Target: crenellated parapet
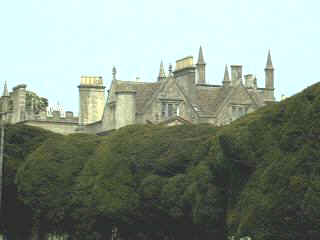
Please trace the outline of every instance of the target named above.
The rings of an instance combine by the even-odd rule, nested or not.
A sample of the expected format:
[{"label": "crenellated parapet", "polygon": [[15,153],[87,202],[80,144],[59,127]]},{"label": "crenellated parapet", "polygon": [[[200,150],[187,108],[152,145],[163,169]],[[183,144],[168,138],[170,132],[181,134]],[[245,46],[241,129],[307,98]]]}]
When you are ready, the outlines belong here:
[{"label": "crenellated parapet", "polygon": [[100,76],[81,76],[80,79],[80,86],[92,86],[96,87],[101,86],[103,87],[103,78]]}]

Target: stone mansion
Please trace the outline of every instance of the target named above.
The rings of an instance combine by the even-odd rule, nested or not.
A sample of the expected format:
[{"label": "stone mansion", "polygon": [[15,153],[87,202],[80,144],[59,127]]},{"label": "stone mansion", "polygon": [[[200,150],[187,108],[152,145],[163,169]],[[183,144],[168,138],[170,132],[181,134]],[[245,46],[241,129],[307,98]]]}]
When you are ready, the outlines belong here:
[{"label": "stone mansion", "polygon": [[81,76],[79,88],[79,116],[75,117],[71,111],[63,114],[59,110],[47,111],[48,102],[46,98],[39,97],[36,93],[27,90],[25,84],[18,85],[9,93],[6,83],[0,101],[2,119],[11,124],[22,122],[25,124],[39,127],[63,134],[69,134],[79,132],[95,134],[100,134],[132,124],[165,124],[169,125],[182,124],[210,123],[218,126],[228,124],[232,121],[265,105],[275,101],[274,92],[274,70],[269,50],[265,70],[265,88],[258,87],[256,77],[252,74],[243,75],[241,65],[230,65],[231,75],[226,64],[222,83],[218,85],[206,84],[206,64],[201,46],[197,61],[194,65],[193,57],[189,56],[176,61],[175,69],[170,65],[167,74],[161,61],[159,74],[155,82],[126,81],[117,79],[117,70],[113,67],[111,85],[106,95],[102,76]]}]

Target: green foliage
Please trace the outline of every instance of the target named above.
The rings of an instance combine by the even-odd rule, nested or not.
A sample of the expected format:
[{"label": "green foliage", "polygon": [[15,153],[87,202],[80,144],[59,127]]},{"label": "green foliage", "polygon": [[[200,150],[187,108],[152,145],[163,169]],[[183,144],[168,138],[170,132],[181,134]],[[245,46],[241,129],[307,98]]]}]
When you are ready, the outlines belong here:
[{"label": "green foliage", "polygon": [[58,135],[50,138],[29,155],[25,163],[21,166],[17,175],[17,183],[24,202],[33,209],[35,222],[41,222],[42,226],[46,231],[62,233],[69,232],[73,227],[70,217],[74,207],[74,203],[72,198],[73,188],[75,184],[75,179],[82,169],[85,164],[89,159],[91,155],[95,150],[95,146],[99,143],[101,138],[93,135],[76,134],[68,136],[64,136]]},{"label": "green foliage", "polygon": [[28,110],[32,110],[37,114],[41,111],[45,111],[48,106],[48,101],[46,98],[40,97],[35,93],[30,91],[27,91],[26,94],[26,107]]},{"label": "green foliage", "polygon": [[[311,202],[315,206],[320,204],[317,191],[312,183],[316,182],[320,172],[320,143],[319,139],[320,127],[320,84],[316,84],[297,95],[280,103],[262,109],[226,127],[220,132],[223,143],[222,149],[226,157],[236,162],[245,163],[249,166],[254,166],[246,181],[239,185],[233,185],[240,190],[236,201],[231,204],[228,210],[228,220],[230,235],[235,234],[239,236],[249,235],[256,239],[313,239],[319,235],[319,214],[314,210],[314,215],[310,213]],[[240,176],[233,180],[241,180]]]},{"label": "green foliage", "polygon": [[32,219],[31,224],[44,232],[65,234],[74,239],[86,240],[110,238],[112,233],[123,239],[225,239],[232,235],[239,237],[248,236],[258,240],[281,239],[318,239],[320,234],[320,161],[320,84],[316,84],[297,95],[279,103],[267,106],[224,127],[216,128],[209,125],[185,125],[170,127],[147,125],[134,125],[125,127],[106,137],[89,136],[82,134],[68,136],[52,135],[26,127],[18,128],[19,135],[11,134],[7,156],[7,177],[14,187],[19,186],[20,193],[8,196],[30,211],[28,217]]},{"label": "green foliage", "polygon": [[[119,130],[107,138],[100,145],[90,161],[86,165],[78,179],[78,191],[81,195],[81,208],[77,214],[90,211],[94,207],[96,216],[104,216],[111,226],[116,226],[124,238],[126,234],[132,236],[143,236],[147,238],[161,238],[170,236],[190,238],[200,231],[196,218],[199,214],[193,216],[194,208],[199,206],[194,205],[188,197],[195,197],[200,198],[201,194],[205,195],[208,191],[204,185],[202,192],[196,191],[189,195],[191,183],[189,173],[193,172],[193,168],[206,159],[210,146],[210,140],[216,129],[208,125],[167,127],[134,125]],[[202,179],[206,184],[209,179]],[[198,175],[199,186],[201,181]]]},{"label": "green foliage", "polygon": [[31,208],[23,203],[20,196],[17,191],[17,186],[15,182],[15,177],[18,170],[25,161],[28,154],[35,150],[44,141],[50,137],[57,135],[42,129],[24,125],[8,125],[5,127],[4,156],[4,161],[3,196],[1,222],[2,231],[6,233],[10,239],[25,239],[26,236],[30,234],[32,223],[31,219],[33,213]]}]

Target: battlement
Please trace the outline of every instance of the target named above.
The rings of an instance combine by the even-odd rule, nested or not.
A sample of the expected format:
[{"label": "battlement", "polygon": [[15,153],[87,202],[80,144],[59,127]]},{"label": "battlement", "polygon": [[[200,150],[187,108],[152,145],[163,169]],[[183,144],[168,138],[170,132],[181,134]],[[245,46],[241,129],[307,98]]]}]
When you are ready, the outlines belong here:
[{"label": "battlement", "polygon": [[93,86],[103,86],[103,78],[100,76],[81,76],[80,81],[80,85]]}]

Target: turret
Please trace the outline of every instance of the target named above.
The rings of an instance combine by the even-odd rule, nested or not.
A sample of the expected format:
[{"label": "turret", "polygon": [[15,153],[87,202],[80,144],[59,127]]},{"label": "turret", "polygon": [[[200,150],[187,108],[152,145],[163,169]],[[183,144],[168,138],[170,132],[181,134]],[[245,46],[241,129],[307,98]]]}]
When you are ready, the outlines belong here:
[{"label": "turret", "polygon": [[116,86],[115,93],[116,97],[115,116],[115,124],[116,122],[115,128],[118,129],[127,125],[135,124],[136,122],[136,91],[135,84],[121,84],[120,81],[119,82]]},{"label": "turret", "polygon": [[3,95],[3,97],[9,97],[8,89],[7,86],[7,82],[5,81]]},{"label": "turret", "polygon": [[158,79],[158,81],[162,81],[166,79],[166,75],[164,69],[163,62],[161,61],[160,65],[160,69]]},{"label": "turret", "polygon": [[24,84],[20,84],[13,88],[12,94],[11,94],[13,105],[13,110],[11,123],[15,123],[26,120],[25,119],[25,115],[26,101],[26,85]]},{"label": "turret", "polygon": [[80,104],[79,109],[79,124],[84,125],[92,123],[101,120],[104,108],[105,100],[105,86],[103,86],[103,81],[102,77],[92,76],[82,76],[80,80],[79,91]]},{"label": "turret", "polygon": [[267,61],[265,69],[265,88],[268,89],[274,89],[274,69],[272,63],[270,49],[268,53]]},{"label": "turret", "polygon": [[3,94],[1,100],[2,107],[2,111],[4,114],[2,115],[2,119],[5,120],[6,120],[8,111],[9,111],[9,95],[7,85],[7,81],[6,83],[5,81]]},{"label": "turret", "polygon": [[198,58],[198,61],[196,65],[197,69],[197,83],[200,84],[204,84],[206,83],[205,76],[205,68],[206,64],[204,60],[203,54],[202,47],[200,46]]},{"label": "turret", "polygon": [[116,80],[116,77],[117,71],[115,67],[116,66],[113,66],[112,71],[112,79],[115,80]]},{"label": "turret", "polygon": [[265,100],[266,102],[275,101],[274,92],[274,70],[271,58],[271,54],[269,49],[268,53],[266,65],[265,70]]},{"label": "turret", "polygon": [[223,87],[227,87],[231,85],[231,83],[228,70],[228,66],[226,65],[225,64],[225,69],[223,83]]}]

